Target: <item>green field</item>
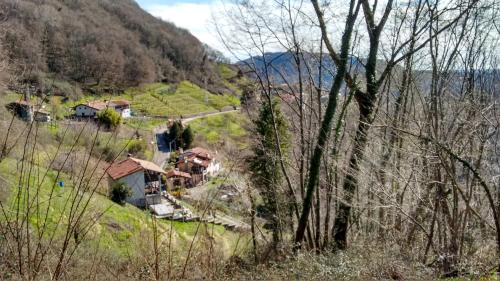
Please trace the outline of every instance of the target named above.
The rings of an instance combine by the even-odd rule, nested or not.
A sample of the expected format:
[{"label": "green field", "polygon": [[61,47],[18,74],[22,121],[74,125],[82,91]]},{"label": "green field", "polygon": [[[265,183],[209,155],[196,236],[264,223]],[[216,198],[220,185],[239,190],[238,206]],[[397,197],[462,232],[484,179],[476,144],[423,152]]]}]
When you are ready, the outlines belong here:
[{"label": "green field", "polygon": [[195,134],[200,137],[209,144],[213,145],[223,141],[231,141],[237,144],[241,148],[247,147],[248,143],[246,137],[248,133],[246,129],[245,129],[249,123],[248,117],[240,112],[235,112],[225,114],[210,116],[194,120],[189,123]]},{"label": "green field", "polygon": [[166,124],[166,120],[161,118],[128,118],[122,121],[124,122],[122,123],[134,129],[149,130],[151,130],[157,126]]},{"label": "green field", "polygon": [[[171,85],[160,83],[156,83],[127,89],[122,95],[114,96],[102,96],[98,99],[125,99],[130,101],[133,114],[137,116],[178,117],[182,115],[185,116],[203,113],[216,112],[227,107],[239,106],[240,102],[238,97],[231,95],[225,95],[213,94],[187,81],[183,81],[176,85]],[[87,96],[76,102],[69,102],[66,106],[73,106],[79,103],[86,102],[96,98],[91,96]]]},{"label": "green field", "polygon": [[150,116],[169,116],[176,117],[182,115],[188,115],[202,113],[215,112],[229,106],[239,106],[239,100],[237,97],[228,95],[218,95],[210,93],[187,81],[183,81],[177,85],[174,93],[169,89],[173,86],[162,84],[156,84],[150,85],[145,88],[138,88],[130,89],[125,93],[129,96],[132,103],[132,110],[139,114]]}]

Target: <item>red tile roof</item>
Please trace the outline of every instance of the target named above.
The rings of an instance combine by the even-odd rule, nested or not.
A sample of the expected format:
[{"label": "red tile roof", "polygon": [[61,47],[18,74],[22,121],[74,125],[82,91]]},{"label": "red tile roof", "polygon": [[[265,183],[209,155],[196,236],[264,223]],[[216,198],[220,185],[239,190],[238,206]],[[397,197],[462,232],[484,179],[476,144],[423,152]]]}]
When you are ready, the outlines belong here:
[{"label": "red tile roof", "polygon": [[143,160],[130,157],[126,159],[112,164],[111,164],[107,170],[108,175],[114,180],[121,178],[142,170],[148,170],[160,173],[165,173],[165,171],[155,164],[151,162]]},{"label": "red tile roof", "polygon": [[111,164],[111,165],[107,170],[108,175],[114,180],[121,178],[139,171],[143,170],[142,166],[141,166],[136,162],[129,158],[119,162]]},{"label": "red tile roof", "polygon": [[176,176],[187,178],[191,178],[191,175],[188,173],[180,171],[174,170],[169,170],[171,171],[167,172],[166,177],[169,178]]},{"label": "red tile roof", "polygon": [[93,108],[97,110],[102,110],[108,107],[125,106],[131,105],[130,104],[130,102],[126,100],[113,100],[111,101],[91,101],[85,104],[78,104],[77,106],[81,105]]},{"label": "red tile roof", "polygon": [[184,152],[180,157],[182,159],[176,164],[182,164],[186,161],[202,166],[206,168],[210,165],[210,163],[214,158],[214,154],[210,151],[204,148],[198,147],[196,147],[191,149]]},{"label": "red tile roof", "polygon": [[202,166],[206,168],[210,165],[210,161],[212,160],[207,160],[193,156],[189,157],[187,157],[177,162],[177,165],[183,164],[187,161],[188,162],[193,163],[197,165]]},{"label": "red tile roof", "polygon": [[100,101],[92,101],[85,104],[78,104],[81,105],[85,106],[98,110],[102,110],[106,108],[107,106],[106,102]]},{"label": "red tile roof", "polygon": [[110,101],[111,106],[112,105],[125,106],[130,105],[130,102],[126,100],[114,100]]},{"label": "red tile roof", "polygon": [[154,171],[160,173],[165,173],[165,171],[160,167],[154,163],[149,161],[144,160],[131,157],[128,157],[146,170]]},{"label": "red tile roof", "polygon": [[184,154],[189,154],[191,153],[199,157],[209,159],[213,159],[214,157],[213,153],[206,149],[199,147],[195,147],[191,149],[185,152],[187,153]]}]

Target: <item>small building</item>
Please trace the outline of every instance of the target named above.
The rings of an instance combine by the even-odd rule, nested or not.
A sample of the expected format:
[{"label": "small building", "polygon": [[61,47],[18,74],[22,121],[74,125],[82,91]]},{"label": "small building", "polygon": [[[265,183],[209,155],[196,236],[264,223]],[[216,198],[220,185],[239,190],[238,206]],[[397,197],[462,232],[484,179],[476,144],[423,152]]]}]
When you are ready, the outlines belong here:
[{"label": "small building", "polygon": [[113,108],[116,111],[123,117],[121,118],[129,118],[131,117],[130,102],[129,102],[125,100],[113,100],[115,101],[110,101],[110,102],[108,106]]},{"label": "small building", "polygon": [[154,163],[144,160],[128,157],[127,159],[111,164],[107,169],[109,186],[116,182],[121,182],[130,187],[132,191],[132,195],[126,199],[127,202],[139,207],[143,207],[159,203],[155,201],[160,200],[162,188],[163,187],[161,178],[166,172]]},{"label": "small building", "polygon": [[179,156],[176,166],[179,171],[185,172],[190,174],[192,178],[193,185],[196,185],[201,182],[206,182],[209,178],[214,176],[218,174],[222,167],[221,163],[216,159],[215,154],[206,149],[200,147],[196,147],[186,151]]},{"label": "small building", "polygon": [[15,115],[24,120],[30,122],[34,120],[38,122],[50,122],[51,118],[50,113],[44,110],[42,106],[34,105],[27,101],[23,100],[21,101],[12,102],[6,105],[6,108],[10,111]]},{"label": "small building", "polygon": [[41,109],[34,111],[34,120],[38,122],[49,122],[51,121],[51,117],[50,113],[42,109]]},{"label": "small building", "polygon": [[181,186],[182,187],[190,187],[192,186],[192,182],[191,180],[192,178],[190,174],[185,172],[180,171],[176,168],[167,172],[166,176],[167,182],[167,186],[170,187],[168,188]]},{"label": "small building", "polygon": [[75,116],[80,117],[96,117],[99,111],[109,108],[113,109],[119,113],[122,118],[127,118],[131,117],[130,104],[127,100],[115,100],[109,101],[103,100],[105,101],[95,101],[89,102],[85,104],[79,104],[74,107],[75,111]]}]

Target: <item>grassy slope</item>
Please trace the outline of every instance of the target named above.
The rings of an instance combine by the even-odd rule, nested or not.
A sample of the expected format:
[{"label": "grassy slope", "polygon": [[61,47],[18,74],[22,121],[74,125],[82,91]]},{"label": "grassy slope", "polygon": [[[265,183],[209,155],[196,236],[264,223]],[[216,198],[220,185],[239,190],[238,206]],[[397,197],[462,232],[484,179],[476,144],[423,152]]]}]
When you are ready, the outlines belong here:
[{"label": "grassy slope", "polygon": [[[96,99],[113,99],[124,98],[132,101],[132,110],[141,115],[151,116],[158,115],[164,117],[195,114],[206,112],[216,112],[226,107],[239,105],[238,91],[237,86],[227,81],[235,90],[236,95],[218,95],[212,94],[184,80],[175,89],[170,85],[158,83],[129,89],[120,96],[87,96],[77,101],[62,103],[64,113],[70,112],[69,108],[79,103]],[[144,246],[152,247],[152,221],[149,213],[129,205],[119,206],[100,194],[95,194],[90,201],[89,215],[96,216],[101,212],[106,211],[89,233],[81,248],[93,248],[97,246],[108,254],[125,259],[140,255]],[[185,255],[199,225],[195,222],[175,222],[160,220],[158,226],[159,232],[162,236],[162,245],[165,246],[168,239],[169,229],[173,229],[172,235],[173,249],[180,257]],[[198,233],[202,235],[208,233],[213,236],[216,248],[221,250],[226,257],[236,252],[244,251],[250,237],[226,230],[222,226],[201,224]],[[68,178],[64,176],[66,186],[62,189],[57,186],[54,190],[56,195],[49,209],[47,219],[50,224],[48,235],[54,232],[59,239],[62,235],[61,229],[55,231],[55,224],[62,213],[62,222],[67,219],[68,207],[66,203],[73,189]],[[2,196],[0,198],[5,205],[10,206],[16,201],[16,189],[19,173],[15,170],[18,163],[14,159],[6,158],[0,165],[0,180]],[[218,130],[219,139],[228,135],[232,138],[239,139],[247,134],[239,125],[241,116],[234,114],[230,117],[234,120],[228,123],[219,118],[205,120],[213,128]],[[125,121],[126,127],[150,131],[153,127],[165,123],[164,118],[133,118]],[[48,198],[54,184],[56,171],[49,171],[47,180],[41,185],[40,194],[41,209],[45,211],[48,205]],[[57,123],[43,126],[48,130],[46,151],[40,154],[47,156],[55,152],[53,140],[56,135],[62,133],[62,126]],[[120,134],[117,138],[113,138],[109,146],[122,148],[128,138],[128,129],[126,134]],[[7,92],[2,95],[2,103],[18,100],[22,96],[13,92]],[[229,67],[220,67],[224,77],[229,78],[235,74]],[[101,133],[99,143],[104,145],[112,133]],[[30,216],[30,221],[32,228],[43,219]],[[50,102],[46,109],[51,110]],[[40,168],[41,173],[46,171]],[[40,165],[46,166],[47,162]],[[60,97],[53,97],[60,100]]]},{"label": "grassy slope", "polygon": [[223,84],[229,89],[235,93],[236,95],[241,96],[242,92],[240,87],[236,84],[243,84],[246,82],[244,78],[239,78],[237,82],[232,81],[237,74],[236,71],[227,65],[222,63],[217,65],[217,69],[219,73],[219,74],[223,79]]},{"label": "grassy slope", "polygon": [[220,115],[216,115],[194,120],[189,123],[195,135],[201,138],[209,144],[212,145],[216,144],[222,141],[230,141],[236,143],[240,149],[246,148],[248,144],[246,138],[248,133],[245,128],[249,121],[247,117],[241,113],[235,112]]},{"label": "grassy slope", "polygon": [[[141,244],[152,242],[152,225],[150,213],[129,205],[122,206],[112,202],[102,195],[96,194],[90,200],[88,215],[95,217],[104,211],[104,213],[90,232],[84,246],[93,247],[97,245],[111,255],[124,258],[138,254],[137,250]],[[61,214],[63,214],[63,223],[67,218],[69,208],[67,204],[73,190],[71,181],[65,176],[57,180],[65,180],[66,186],[62,188],[52,185],[56,180],[56,171],[49,171],[47,179],[41,186],[39,199],[42,215],[47,208],[50,193],[52,189],[55,195],[50,207],[47,218],[49,225],[49,235],[55,231],[55,225]],[[171,226],[173,230],[172,239],[175,251],[184,255],[194,236],[198,223],[194,222],[171,222],[164,220],[160,220],[158,225],[159,233],[163,234],[163,239],[166,240]],[[228,231],[220,226],[209,225],[208,228],[213,235],[218,246],[227,256],[232,254],[240,234]],[[11,194],[6,206],[14,207],[16,201],[16,191],[12,188],[17,185],[17,174],[15,170],[16,164],[14,160],[8,158],[0,164],[0,173],[2,177],[11,187]],[[45,217],[38,218],[33,214],[29,219],[33,227]],[[205,226],[201,225],[199,233],[205,233]],[[56,233],[56,237],[61,237],[62,233],[60,228]],[[46,171],[41,168],[39,173],[43,174]],[[240,249],[244,243],[239,242]],[[36,188],[31,188],[33,194]]]},{"label": "grassy slope", "polygon": [[[212,112],[217,112],[225,107],[236,106],[240,104],[239,100],[236,96],[230,95],[221,95],[213,94],[187,81],[182,81],[175,88],[171,85],[159,83],[150,84],[139,87],[128,88],[123,95],[117,96],[102,96],[101,99],[117,99],[122,98],[131,101],[131,109],[136,115],[170,117],[177,117],[181,115],[187,115]],[[94,99],[96,97],[86,96],[79,101],[67,103],[67,106],[73,106],[79,103]]]},{"label": "grassy slope", "polygon": [[[240,105],[239,97],[241,93],[239,85],[245,83],[245,79],[241,78],[235,79],[236,71],[229,66],[224,64],[217,64],[217,70],[222,78],[222,83],[234,94],[213,94],[187,81],[183,81],[176,85],[160,83],[147,84],[139,87],[134,87],[127,89],[122,95],[105,95],[99,96],[85,95],[77,101],[69,100],[63,103],[61,97],[56,96],[49,98],[59,100],[54,103],[62,105],[58,112],[60,117],[71,114],[71,108],[78,104],[87,102],[92,100],[113,99],[125,99],[131,101],[131,106],[133,114],[140,116],[145,116],[148,118],[132,118],[124,120],[124,124],[134,129],[150,130],[159,125],[164,124],[164,117],[177,118],[181,116],[197,115],[195,114],[216,112],[226,108]],[[22,99],[22,95],[7,90],[2,96],[3,103],[6,103]],[[47,110],[52,112],[52,101],[45,104]],[[32,97],[34,103],[38,103],[37,97]],[[58,83],[65,83],[71,86],[66,81],[55,81]]]}]

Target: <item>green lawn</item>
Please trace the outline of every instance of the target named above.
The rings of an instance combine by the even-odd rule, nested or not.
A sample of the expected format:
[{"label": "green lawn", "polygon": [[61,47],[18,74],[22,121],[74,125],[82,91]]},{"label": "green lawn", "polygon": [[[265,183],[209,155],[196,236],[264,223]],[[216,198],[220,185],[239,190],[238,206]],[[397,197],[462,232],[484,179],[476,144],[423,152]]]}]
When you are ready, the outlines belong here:
[{"label": "green lawn", "polygon": [[248,132],[246,131],[245,127],[249,122],[248,118],[244,114],[237,112],[211,116],[194,120],[189,123],[194,133],[202,138],[209,144],[216,144],[222,141],[230,141],[234,142],[243,149],[247,144],[246,137]]}]

